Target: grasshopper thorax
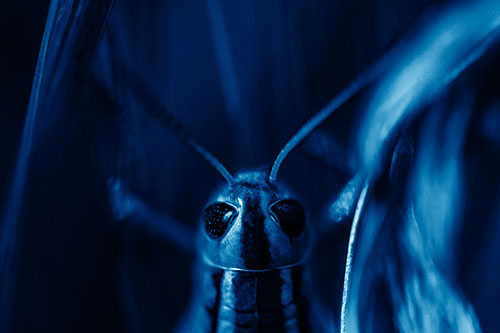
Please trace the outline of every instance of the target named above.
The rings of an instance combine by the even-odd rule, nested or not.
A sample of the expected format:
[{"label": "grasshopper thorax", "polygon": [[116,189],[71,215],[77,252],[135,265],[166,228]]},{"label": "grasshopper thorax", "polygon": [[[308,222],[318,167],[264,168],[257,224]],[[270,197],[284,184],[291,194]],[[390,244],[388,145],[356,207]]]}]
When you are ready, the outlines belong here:
[{"label": "grasshopper thorax", "polygon": [[205,262],[211,265],[229,269],[246,270],[264,270],[280,268],[301,263],[306,257],[309,247],[309,233],[306,224],[306,216],[302,205],[283,187],[278,184],[268,182],[266,173],[261,171],[249,171],[239,173],[235,178],[233,183],[225,184],[216,190],[213,194],[201,217],[200,251]]}]

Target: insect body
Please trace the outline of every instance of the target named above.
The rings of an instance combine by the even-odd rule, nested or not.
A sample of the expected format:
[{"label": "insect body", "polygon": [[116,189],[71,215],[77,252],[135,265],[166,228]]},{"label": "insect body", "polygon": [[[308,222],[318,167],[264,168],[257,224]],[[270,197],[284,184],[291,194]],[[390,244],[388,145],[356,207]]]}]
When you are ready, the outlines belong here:
[{"label": "insect body", "polygon": [[234,183],[225,185],[215,192],[210,202],[203,212],[198,242],[200,258],[195,285],[198,289],[184,324],[180,331],[202,330],[215,332],[222,331],[311,331],[309,272],[307,262],[310,249],[310,232],[306,224],[306,218],[304,210],[299,202],[292,198],[289,192],[276,185],[268,183],[265,173],[259,171],[242,173],[236,178]]},{"label": "insect body", "polygon": [[[301,332],[317,331],[323,324],[311,315],[316,312],[316,305],[312,298],[309,265],[309,256],[312,246],[312,232],[306,223],[306,214],[302,206],[287,189],[277,181],[279,168],[289,153],[341,105],[361,88],[363,84],[351,85],[336,98],[305,123],[286,144],[278,155],[268,173],[261,170],[238,173],[235,178],[215,156],[203,147],[160,103],[131,72],[123,69],[122,73],[130,85],[131,97],[154,118],[171,131],[185,144],[197,153],[221,174],[227,182],[213,193],[201,217],[201,225],[198,235],[198,262],[195,278],[195,293],[188,311],[178,328],[180,332],[257,331],[278,331]],[[120,198],[114,205],[119,215],[125,211],[125,215],[137,215],[130,202],[139,202],[138,198]],[[140,203],[136,210],[148,209]],[[146,219],[156,214],[145,213]],[[176,235],[166,235],[175,241]]]}]

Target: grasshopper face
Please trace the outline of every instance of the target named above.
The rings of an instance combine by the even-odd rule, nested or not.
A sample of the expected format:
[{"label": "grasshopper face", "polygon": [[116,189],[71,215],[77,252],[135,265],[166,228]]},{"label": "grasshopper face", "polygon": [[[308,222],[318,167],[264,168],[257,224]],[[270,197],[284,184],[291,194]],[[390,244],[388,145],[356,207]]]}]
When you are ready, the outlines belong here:
[{"label": "grasshopper face", "polygon": [[214,193],[211,200],[202,214],[202,227],[200,240],[201,250],[204,259],[207,263],[226,268],[246,270],[263,270],[283,267],[300,263],[306,257],[309,247],[309,233],[306,224],[306,214],[301,204],[291,196],[288,191],[276,184],[269,184],[266,179],[267,175],[259,171],[251,171],[238,174],[233,184],[226,184]]}]

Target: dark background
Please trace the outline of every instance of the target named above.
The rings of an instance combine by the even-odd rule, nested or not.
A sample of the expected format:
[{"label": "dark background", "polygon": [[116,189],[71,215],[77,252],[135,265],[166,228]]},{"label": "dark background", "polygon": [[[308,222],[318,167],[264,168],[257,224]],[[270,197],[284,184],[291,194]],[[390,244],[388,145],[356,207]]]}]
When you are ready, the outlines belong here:
[{"label": "dark background", "polygon": [[12,164],[17,151],[27,109],[30,91],[39,48],[48,9],[49,1],[19,1],[17,2],[3,2],[1,14],[1,64],[1,93],[2,99],[5,103],[2,109],[0,122],[2,139],[2,151],[1,173],[2,202],[6,194],[8,181],[12,174]]},{"label": "dark background", "polygon": [[[34,126],[47,129],[49,139],[38,141],[30,166],[26,204],[19,230],[18,278],[13,298],[11,326],[15,332],[138,331],[151,332],[172,330],[189,301],[192,254],[185,253],[145,226],[112,222],[106,186],[109,177],[122,176],[134,192],[155,209],[194,229],[211,190],[221,181],[219,175],[148,116],[140,112],[119,111],[85,81],[83,91],[75,87],[82,82],[71,78],[54,82],[68,82],[76,106],[60,116],[47,110]],[[399,41],[445,1],[356,1],[283,2],[256,1],[226,2],[222,7],[236,80],[232,85],[240,96],[238,103],[228,102],[212,35],[205,1],[177,1],[117,2],[107,25],[113,40],[104,38],[103,45],[114,45],[114,51],[98,48],[89,71],[112,81],[113,89],[125,89],[111,69],[109,59],[118,59],[134,69],[175,116],[233,171],[269,165],[281,147],[298,127],[352,79]],[[453,109],[453,102],[465,92],[473,96],[474,109],[463,149],[466,156],[465,169],[464,214],[457,223],[457,246],[448,253],[451,264],[440,267],[456,289],[473,305],[484,331],[496,331],[500,326],[496,313],[499,289],[497,264],[498,214],[499,127],[498,106],[498,47],[494,48],[431,106]],[[5,211],[14,173],[36,61],[48,9],[48,1],[3,2],[0,17],[1,100],[0,125],[0,201]],[[305,148],[293,153],[285,162],[280,176],[298,193],[316,224],[326,219],[325,208],[352,174],[352,152],[362,101],[355,99],[327,122],[320,131],[334,137],[339,145],[333,163],[326,163]],[[337,319],[349,222],[337,225],[328,243],[319,246],[316,270],[322,275],[317,287],[324,292],[328,307]],[[125,149],[125,162],[116,167],[117,156]],[[126,148],[116,144],[116,139],[125,137]],[[414,127],[418,128],[423,120],[418,118]]]}]

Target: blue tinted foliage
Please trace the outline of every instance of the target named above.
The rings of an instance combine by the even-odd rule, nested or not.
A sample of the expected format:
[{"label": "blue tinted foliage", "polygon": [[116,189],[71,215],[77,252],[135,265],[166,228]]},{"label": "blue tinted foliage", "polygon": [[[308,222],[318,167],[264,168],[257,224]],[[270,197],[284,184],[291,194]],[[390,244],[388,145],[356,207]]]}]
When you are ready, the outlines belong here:
[{"label": "blue tinted foliage", "polygon": [[[2,109],[3,155],[0,204],[0,332],[114,332],[217,331],[236,327],[355,332],[499,332],[500,254],[500,3],[496,0],[466,1],[369,0],[300,2],[202,0],[198,1],[52,0],[49,7],[35,69],[12,67],[16,35],[4,22],[2,61],[10,74],[2,82],[6,108]],[[9,97],[11,78],[19,72],[33,78],[30,97],[17,97],[28,105],[24,115]]]}]

